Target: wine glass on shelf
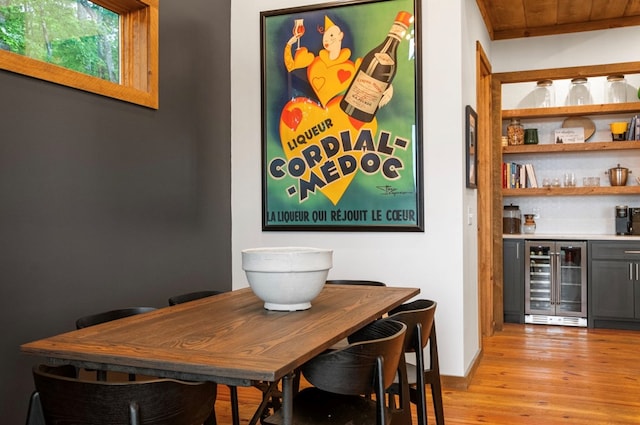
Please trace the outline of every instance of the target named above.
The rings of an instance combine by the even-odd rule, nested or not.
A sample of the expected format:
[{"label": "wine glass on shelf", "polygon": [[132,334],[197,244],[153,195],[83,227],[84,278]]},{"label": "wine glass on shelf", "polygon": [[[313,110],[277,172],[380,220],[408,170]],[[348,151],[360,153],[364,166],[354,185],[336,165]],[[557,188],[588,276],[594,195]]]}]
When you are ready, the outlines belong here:
[{"label": "wine glass on shelf", "polygon": [[294,22],[294,26],[292,31],[294,36],[297,37],[297,49],[300,49],[300,39],[305,32],[304,22],[304,19],[295,19]]}]

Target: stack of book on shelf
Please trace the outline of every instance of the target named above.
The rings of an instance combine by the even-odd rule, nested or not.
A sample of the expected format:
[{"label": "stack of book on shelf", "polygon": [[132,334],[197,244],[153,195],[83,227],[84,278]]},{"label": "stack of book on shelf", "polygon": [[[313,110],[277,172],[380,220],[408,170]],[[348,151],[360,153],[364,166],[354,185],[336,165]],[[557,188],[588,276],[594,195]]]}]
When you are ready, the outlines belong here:
[{"label": "stack of book on shelf", "polygon": [[539,188],[534,168],[532,164],[523,164],[508,162],[504,162],[502,165],[502,188]]},{"label": "stack of book on shelf", "polygon": [[630,120],[630,124],[628,127],[626,136],[626,140],[631,140],[640,141],[640,115],[636,115]]}]

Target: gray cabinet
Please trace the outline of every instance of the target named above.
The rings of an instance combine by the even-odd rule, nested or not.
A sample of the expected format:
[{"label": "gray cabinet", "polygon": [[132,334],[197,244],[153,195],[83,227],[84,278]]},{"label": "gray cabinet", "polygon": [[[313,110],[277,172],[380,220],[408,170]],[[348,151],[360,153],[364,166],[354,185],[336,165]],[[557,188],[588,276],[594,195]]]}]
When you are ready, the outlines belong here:
[{"label": "gray cabinet", "polygon": [[524,323],[524,239],[503,239],[503,293],[504,315],[504,322],[509,323]]},{"label": "gray cabinet", "polygon": [[640,329],[640,241],[591,241],[589,251],[589,323],[589,327],[630,329]]}]

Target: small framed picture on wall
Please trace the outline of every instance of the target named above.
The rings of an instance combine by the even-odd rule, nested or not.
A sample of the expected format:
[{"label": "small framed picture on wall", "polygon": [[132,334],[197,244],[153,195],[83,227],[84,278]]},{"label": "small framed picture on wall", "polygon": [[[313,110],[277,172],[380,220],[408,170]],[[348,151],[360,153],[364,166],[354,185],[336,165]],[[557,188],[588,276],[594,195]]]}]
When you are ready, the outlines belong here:
[{"label": "small framed picture on wall", "polygon": [[477,114],[471,106],[467,105],[466,108],[466,181],[466,187],[468,188],[477,189]]}]

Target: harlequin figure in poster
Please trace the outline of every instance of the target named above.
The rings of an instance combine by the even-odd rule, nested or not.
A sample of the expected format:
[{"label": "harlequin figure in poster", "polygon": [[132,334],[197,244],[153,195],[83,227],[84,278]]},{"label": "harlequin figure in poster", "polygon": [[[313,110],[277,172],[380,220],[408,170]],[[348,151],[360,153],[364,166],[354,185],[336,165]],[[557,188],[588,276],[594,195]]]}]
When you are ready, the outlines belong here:
[{"label": "harlequin figure in poster", "polygon": [[[284,51],[284,60],[287,71],[291,72],[297,69],[307,69],[307,79],[319,101],[324,106],[333,98],[347,89],[361,60],[357,59],[355,63],[351,60],[351,49],[341,47],[345,35],[339,26],[335,25],[329,17],[325,16],[324,20],[325,26],[317,29],[322,35],[322,48],[316,56],[303,46],[299,46],[301,38],[305,30],[293,35],[286,44]],[[300,18],[297,23],[298,28],[305,23]],[[297,42],[298,46],[292,55],[293,46]],[[296,27],[294,23],[294,33]]]}]

